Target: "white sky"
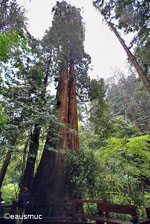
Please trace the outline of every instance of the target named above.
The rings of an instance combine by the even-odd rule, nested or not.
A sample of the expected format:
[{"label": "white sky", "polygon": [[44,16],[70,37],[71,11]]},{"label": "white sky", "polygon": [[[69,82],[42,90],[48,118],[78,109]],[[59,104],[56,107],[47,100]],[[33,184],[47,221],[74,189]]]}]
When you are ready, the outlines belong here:
[{"label": "white sky", "polygon": [[[85,24],[86,28],[85,39],[85,51],[90,55],[92,59],[92,63],[93,71],[90,71],[89,73],[91,77],[102,77],[105,79],[113,75],[113,70],[118,69],[127,73],[127,64],[126,62],[127,56],[115,35],[111,32],[109,28],[102,20],[102,16],[96,10],[92,5],[92,0],[65,0],[69,3],[78,7],[82,9],[82,14]],[[17,0],[18,3],[24,6],[27,11],[25,16],[28,18],[29,30],[34,36],[38,38],[42,38],[46,29],[47,29],[51,26],[52,16],[51,11],[52,7],[56,4],[56,0]]]}]

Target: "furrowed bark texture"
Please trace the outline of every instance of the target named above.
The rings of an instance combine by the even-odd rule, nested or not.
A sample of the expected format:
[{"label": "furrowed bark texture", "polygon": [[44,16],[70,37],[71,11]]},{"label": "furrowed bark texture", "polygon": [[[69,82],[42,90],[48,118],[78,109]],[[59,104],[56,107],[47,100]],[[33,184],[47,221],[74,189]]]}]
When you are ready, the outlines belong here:
[{"label": "furrowed bark texture", "polygon": [[60,149],[67,149],[67,144],[68,146],[67,139],[67,133],[68,115],[68,77],[67,64],[62,70],[60,74],[59,80],[58,82],[57,95],[59,99],[60,103],[59,101],[58,109],[60,122],[62,122],[62,127],[59,127],[58,134],[59,132],[60,138],[58,139],[58,143],[57,148]]},{"label": "furrowed bark texture", "polygon": [[69,97],[68,114],[68,122],[70,130],[68,135],[68,139],[69,149],[75,149],[77,151],[79,148],[78,130],[78,121],[77,108],[76,91],[76,83],[74,71],[74,62],[71,58],[70,65],[69,82]]},{"label": "furrowed bark texture", "polygon": [[[72,59],[70,62],[70,67],[69,78],[68,75],[68,65],[67,60],[62,66],[58,82],[57,95],[56,95],[59,120],[62,124],[58,127],[55,127],[55,123],[53,120],[49,129],[42,157],[33,182],[32,191],[31,195],[34,202],[35,202],[34,213],[38,213],[47,216],[51,217],[55,216],[59,217],[64,215],[64,208],[55,203],[63,203],[67,194],[65,184],[65,154],[67,149],[73,149],[77,150],[79,148],[78,131],[77,103],[76,100],[76,84],[74,72],[74,62]],[[68,125],[73,131],[68,134]],[[55,143],[54,139],[58,139]],[[70,199],[71,197],[67,198]]]}]

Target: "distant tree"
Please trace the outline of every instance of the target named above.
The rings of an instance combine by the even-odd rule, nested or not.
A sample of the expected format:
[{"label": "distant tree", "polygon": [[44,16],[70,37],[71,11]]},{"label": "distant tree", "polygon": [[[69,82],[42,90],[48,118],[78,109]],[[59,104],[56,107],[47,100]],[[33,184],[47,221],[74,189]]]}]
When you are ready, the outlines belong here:
[{"label": "distant tree", "polygon": [[[141,41],[143,37],[141,38],[141,33],[139,32],[144,32],[142,25],[142,24],[145,24],[146,28],[146,32],[148,32],[148,26],[146,25],[147,21],[146,16],[144,16],[144,23],[143,22],[143,18],[141,15],[144,11],[145,13],[144,7],[147,7],[146,11],[149,9],[149,4],[142,3],[139,1],[121,1],[123,2],[117,1],[108,1],[98,0],[93,2],[94,6],[99,10],[104,17],[107,23],[111,29],[115,34],[126,52],[128,57],[132,64],[134,66],[144,85],[144,86],[150,94],[150,84],[149,77],[142,65],[140,61],[140,57],[137,59],[127,46],[117,30],[118,27],[124,29],[125,29],[126,33],[131,32],[135,32],[140,30],[137,34],[136,38],[134,38],[133,42],[136,43],[136,47],[138,44],[140,39],[140,41]],[[145,37],[146,37],[148,41],[148,37],[147,34]],[[148,12],[145,14],[148,15]],[[125,13],[125,9],[127,10]],[[142,13],[142,9],[144,10]],[[136,39],[136,42],[134,42],[135,40]],[[134,10],[137,9],[137,11]]]},{"label": "distant tree", "polygon": [[[120,115],[127,116],[128,119],[135,124],[137,131],[139,135],[148,133],[149,125],[149,115],[148,111],[149,105],[149,98],[148,94],[144,89],[140,91],[141,87],[140,87],[142,83],[137,79],[137,78],[133,72],[128,76],[126,78],[122,72],[118,72],[118,75],[113,76],[111,80],[109,80],[108,85],[108,90],[107,95],[110,102],[110,104],[113,110],[114,115],[116,116]],[[145,103],[145,97],[147,102],[147,103],[143,104],[144,101]]]},{"label": "distant tree", "polygon": [[103,79],[99,79],[101,80],[91,80],[89,93],[90,105],[89,119],[91,126],[91,127],[95,134],[99,134],[98,135],[101,140],[103,140],[109,137],[111,132],[111,121],[110,123],[111,118],[110,114],[111,114],[110,108],[107,102],[106,97],[106,91],[107,89]]}]

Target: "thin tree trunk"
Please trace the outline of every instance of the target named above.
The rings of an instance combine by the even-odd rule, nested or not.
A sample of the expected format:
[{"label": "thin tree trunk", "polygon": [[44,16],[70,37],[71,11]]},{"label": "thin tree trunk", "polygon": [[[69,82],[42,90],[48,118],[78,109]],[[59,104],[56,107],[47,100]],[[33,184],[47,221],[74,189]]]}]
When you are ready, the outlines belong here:
[{"label": "thin tree trunk", "polygon": [[135,57],[131,52],[127,46],[126,45],[124,41],[119,34],[111,22],[107,22],[107,23],[111,29],[115,34],[120,42],[122,46],[126,52],[131,62],[135,68],[141,78],[145,88],[146,88],[149,94],[150,94],[150,80],[148,80],[148,79],[142,68]]},{"label": "thin tree trunk", "polygon": [[9,150],[7,153],[6,157],[0,172],[0,188],[1,188],[5,175],[6,174],[8,165],[9,165],[12,153],[12,150]]},{"label": "thin tree trunk", "polygon": [[77,108],[76,91],[76,82],[74,72],[74,61],[71,56],[70,64],[69,81],[69,98],[68,115],[68,122],[70,130],[69,137],[68,135],[69,147],[71,149],[75,149],[77,151],[79,148],[78,130],[78,121]]}]

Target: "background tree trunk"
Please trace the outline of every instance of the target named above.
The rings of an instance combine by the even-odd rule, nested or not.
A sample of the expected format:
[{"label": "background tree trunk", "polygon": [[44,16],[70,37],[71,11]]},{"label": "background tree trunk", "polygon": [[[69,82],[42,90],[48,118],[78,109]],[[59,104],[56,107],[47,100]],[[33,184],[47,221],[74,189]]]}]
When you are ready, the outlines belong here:
[{"label": "background tree trunk", "polygon": [[115,34],[123,47],[127,54],[131,62],[135,68],[141,78],[144,85],[144,86],[150,95],[150,80],[148,80],[148,79],[142,68],[135,57],[131,52],[127,46],[126,45],[124,41],[119,34],[111,22],[107,22],[107,23],[110,27],[111,29]]},{"label": "background tree trunk", "polygon": [[27,150],[30,139],[30,138],[29,136],[26,142],[23,150],[23,154],[22,165],[22,175],[23,177],[24,173],[26,166],[26,160]]},{"label": "background tree trunk", "polygon": [[[30,143],[28,156],[25,170],[21,186],[21,193],[26,185],[28,188],[30,192],[32,186],[34,175],[34,171],[36,159],[38,151],[39,145],[39,140],[41,129],[41,128],[38,123],[34,125],[34,129],[33,134],[31,132],[31,139]],[[47,82],[48,84],[49,69],[51,62],[51,56],[48,62],[46,70],[46,74],[43,83],[43,87],[41,96],[41,100],[44,101],[46,92]]]},{"label": "background tree trunk", "polygon": [[10,149],[7,153],[6,157],[0,172],[0,188],[1,188],[5,175],[7,171],[8,165],[9,165],[12,153],[12,152]]},{"label": "background tree trunk", "polygon": [[41,128],[37,125],[36,124],[34,128],[33,135],[31,132],[31,137],[29,149],[28,157],[26,165],[26,167],[23,178],[21,186],[21,192],[22,192],[25,186],[28,187],[29,191],[30,191],[32,185],[34,174],[34,170],[36,159],[37,154],[39,146],[39,137]]},{"label": "background tree trunk", "polygon": [[[13,150],[14,149],[9,149],[6,155],[6,157],[2,166],[0,173],[0,189],[2,185],[7,171],[8,166],[10,162]],[[11,144],[13,148],[15,146],[16,140],[18,138],[15,138],[12,142]]]}]

